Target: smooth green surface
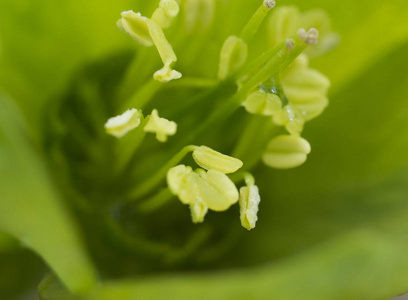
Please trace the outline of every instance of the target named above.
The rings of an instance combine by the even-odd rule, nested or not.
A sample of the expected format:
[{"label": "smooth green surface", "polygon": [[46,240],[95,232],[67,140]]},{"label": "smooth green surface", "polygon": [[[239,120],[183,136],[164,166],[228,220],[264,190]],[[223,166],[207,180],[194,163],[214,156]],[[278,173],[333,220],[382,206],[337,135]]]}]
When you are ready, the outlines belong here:
[{"label": "smooth green surface", "polygon": [[95,272],[79,240],[78,233],[69,214],[59,198],[45,169],[43,161],[39,158],[35,148],[30,143],[28,133],[17,109],[11,100],[0,93],[0,192],[1,196],[0,207],[0,231],[8,233],[19,239],[24,246],[37,252],[56,272],[64,283],[74,292],[82,292],[90,289],[94,284],[96,279]]}]

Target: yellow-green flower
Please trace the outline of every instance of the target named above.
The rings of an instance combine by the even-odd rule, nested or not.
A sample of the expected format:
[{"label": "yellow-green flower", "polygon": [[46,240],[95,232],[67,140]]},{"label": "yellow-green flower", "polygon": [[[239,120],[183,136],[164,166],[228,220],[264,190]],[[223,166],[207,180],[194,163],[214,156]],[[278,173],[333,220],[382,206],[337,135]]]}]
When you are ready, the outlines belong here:
[{"label": "yellow-green flower", "polygon": [[407,291],[408,262],[406,255],[408,153],[407,82],[408,2],[404,0],[374,1],[305,1],[191,0],[119,1],[89,0],[84,2],[39,0],[31,1],[1,0],[0,7],[0,299],[16,299],[37,287],[42,300],[170,299],[389,299]]}]

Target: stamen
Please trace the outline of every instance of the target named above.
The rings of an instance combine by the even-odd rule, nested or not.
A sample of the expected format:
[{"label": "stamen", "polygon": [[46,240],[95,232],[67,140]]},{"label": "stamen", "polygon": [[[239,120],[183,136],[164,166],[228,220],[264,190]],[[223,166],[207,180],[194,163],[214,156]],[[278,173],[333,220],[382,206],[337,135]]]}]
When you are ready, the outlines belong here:
[{"label": "stamen", "polygon": [[131,130],[138,127],[141,121],[142,114],[139,110],[135,109],[131,109],[126,111],[121,115],[108,119],[104,126],[107,133],[116,137],[116,138],[120,138],[124,136]]},{"label": "stamen", "polygon": [[319,33],[317,29],[313,28],[311,28],[308,32],[308,37],[305,42],[306,43],[310,45],[314,45],[318,43],[318,41]]},{"label": "stamen", "polygon": [[201,146],[196,148],[193,152],[193,157],[196,163],[201,167],[208,170],[213,169],[217,170],[225,174],[231,173],[235,172],[242,167],[243,164],[242,161],[233,157],[225,155],[210,148],[205,146]]},{"label": "stamen", "polygon": [[193,173],[191,167],[180,165],[170,169],[167,174],[167,181],[170,191],[179,198],[182,203],[190,205],[193,221],[195,223],[202,222],[207,211],[209,209],[216,211],[225,211],[233,204],[237,202],[239,197],[238,191],[233,182],[225,174],[215,170],[210,170],[207,172],[202,169],[198,169]]},{"label": "stamen", "polygon": [[148,26],[147,28],[146,22],[147,18],[142,16],[140,13],[136,13],[131,10],[129,11],[125,11],[121,13],[122,18],[117,21],[117,25],[121,31],[125,32],[133,38],[137,42],[143,45],[148,47],[153,45],[153,42],[150,36]]},{"label": "stamen", "polygon": [[241,225],[248,230],[255,228],[256,222],[258,219],[257,215],[259,208],[260,199],[259,190],[255,184],[253,176],[247,173],[245,180],[247,186],[241,187],[240,192],[240,196],[239,200]]},{"label": "stamen", "polygon": [[287,39],[285,43],[286,48],[290,51],[292,51],[295,47],[296,46],[295,41],[291,38],[289,39]]},{"label": "stamen", "polygon": [[308,33],[304,28],[302,28],[298,30],[297,34],[299,38],[300,39],[305,43],[309,45],[314,45],[318,43],[318,41],[319,33],[317,29],[313,28],[309,29]]},{"label": "stamen", "polygon": [[153,20],[147,19],[146,22],[152,39],[157,48],[158,51],[164,65],[164,67],[160,70],[155,73],[154,76],[155,79],[161,82],[167,82],[173,79],[181,78],[181,73],[171,69],[172,65],[178,60],[174,52],[172,47],[166,38],[161,27]]},{"label": "stamen", "polygon": [[159,6],[154,12],[151,19],[155,21],[161,27],[165,29],[166,28],[170,27],[173,18],[174,18],[178,15],[179,11],[179,7],[178,3],[174,0],[161,0],[159,4]]},{"label": "stamen", "polygon": [[282,169],[288,169],[296,167],[302,165],[306,161],[307,157],[311,150],[310,144],[304,139],[298,136],[286,135],[280,135],[271,140],[267,147],[266,151],[263,156],[263,162],[267,165],[273,168]]},{"label": "stamen", "polygon": [[297,34],[300,40],[305,41],[307,39],[308,35],[305,29],[304,28],[300,28],[297,32]]},{"label": "stamen", "polygon": [[264,0],[263,3],[263,4],[266,8],[271,9],[275,7],[276,6],[276,2],[273,0]]},{"label": "stamen", "polygon": [[160,118],[156,109],[154,109],[148,122],[144,128],[144,132],[149,132],[156,133],[156,137],[158,141],[162,142],[166,142],[169,135],[171,135],[170,136],[175,134],[177,130],[177,124],[164,118]]},{"label": "stamen", "polygon": [[253,15],[243,29],[240,36],[244,41],[248,43],[251,40],[258,30],[261,24],[272,8],[276,5],[275,1],[271,0],[264,0],[263,3]]}]

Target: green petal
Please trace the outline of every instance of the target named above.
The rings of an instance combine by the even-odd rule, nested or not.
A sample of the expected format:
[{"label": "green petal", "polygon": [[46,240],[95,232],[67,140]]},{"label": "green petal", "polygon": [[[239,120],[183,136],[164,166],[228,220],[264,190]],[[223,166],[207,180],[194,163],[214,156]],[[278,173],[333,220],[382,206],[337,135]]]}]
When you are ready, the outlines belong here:
[{"label": "green petal", "polygon": [[0,231],[6,232],[18,238],[22,244],[38,253],[56,273],[71,291],[78,292],[87,290],[95,284],[95,272],[78,237],[73,221],[60,201],[41,160],[30,143],[21,117],[11,101],[0,93],[0,192],[1,196],[0,207]]}]

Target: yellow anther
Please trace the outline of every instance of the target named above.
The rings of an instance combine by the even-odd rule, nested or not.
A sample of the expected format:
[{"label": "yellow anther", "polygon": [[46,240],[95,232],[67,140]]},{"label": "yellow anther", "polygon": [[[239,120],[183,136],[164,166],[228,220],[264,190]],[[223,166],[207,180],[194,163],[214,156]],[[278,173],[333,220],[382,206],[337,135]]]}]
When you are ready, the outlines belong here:
[{"label": "yellow anther", "polygon": [[296,167],[302,165],[306,161],[307,157],[311,150],[310,144],[304,139],[298,136],[288,135],[282,135],[277,137],[276,137],[270,141],[265,152],[263,156],[263,162],[267,165],[273,168],[282,169],[288,169]]},{"label": "yellow anther", "polygon": [[239,199],[240,211],[240,215],[241,225],[248,230],[250,230],[254,228],[258,219],[257,215],[259,208],[260,199],[259,190],[256,185],[245,186],[240,188],[240,195]]},{"label": "yellow anther", "polygon": [[218,78],[222,80],[226,78],[240,69],[247,60],[248,52],[248,47],[246,43],[240,38],[236,36],[229,36],[223,45],[221,50],[220,57],[219,67]]},{"label": "yellow anther", "polygon": [[144,131],[149,132],[156,133],[156,138],[161,142],[166,142],[168,137],[175,134],[177,130],[177,124],[164,118],[160,118],[156,109],[154,109],[147,124],[145,125],[144,130]]},{"label": "yellow anther", "polygon": [[225,155],[210,148],[205,146],[201,146],[196,148],[193,152],[193,157],[196,163],[201,167],[208,170],[212,169],[217,170],[225,174],[232,173],[238,170],[243,165],[242,161],[233,157]]},{"label": "yellow anther", "polygon": [[267,116],[271,116],[281,109],[282,105],[282,102],[278,95],[269,93],[268,94],[262,91],[255,91],[249,95],[243,105],[247,111],[253,114],[257,114]]},{"label": "yellow anther", "polygon": [[191,199],[187,197],[185,191],[188,185],[188,180],[189,176],[193,171],[191,167],[183,165],[179,165],[172,168],[167,172],[167,181],[169,189],[173,194],[178,195],[182,203],[187,204],[191,203]]},{"label": "yellow anther", "polygon": [[108,119],[104,126],[107,133],[116,137],[120,138],[127,134],[126,133],[135,128],[138,127],[141,121],[142,114],[139,110],[135,109],[131,109],[126,111],[121,115]]},{"label": "yellow anther", "polygon": [[233,182],[229,179],[227,175],[216,170],[210,170],[207,172],[202,169],[198,169],[194,172],[192,172],[191,168],[183,165],[179,165],[169,170],[167,174],[167,180],[170,191],[174,194],[177,195],[182,203],[191,205],[190,206],[193,222],[202,222],[207,211],[209,209],[216,211],[225,211],[233,204],[237,202],[239,197],[238,191]]},{"label": "yellow anther", "polygon": [[140,13],[136,13],[131,10],[129,11],[125,11],[120,14],[122,18],[117,21],[117,26],[123,31],[132,37],[136,41],[141,44],[145,46],[152,46],[153,42],[150,36],[149,30],[146,23],[147,18],[140,15]]}]

